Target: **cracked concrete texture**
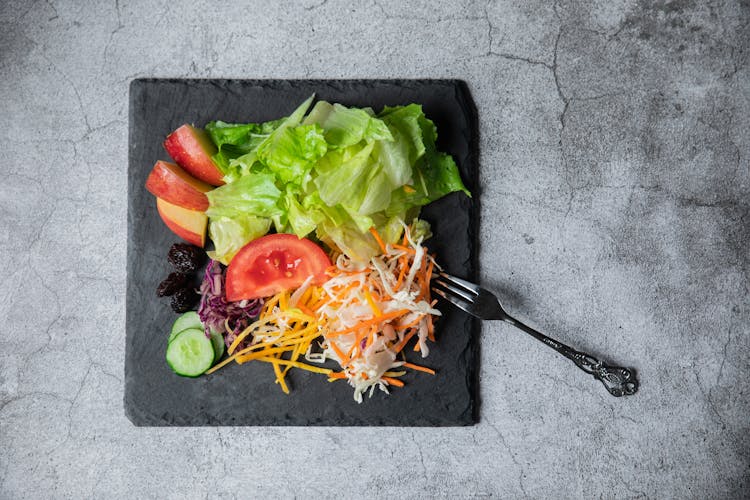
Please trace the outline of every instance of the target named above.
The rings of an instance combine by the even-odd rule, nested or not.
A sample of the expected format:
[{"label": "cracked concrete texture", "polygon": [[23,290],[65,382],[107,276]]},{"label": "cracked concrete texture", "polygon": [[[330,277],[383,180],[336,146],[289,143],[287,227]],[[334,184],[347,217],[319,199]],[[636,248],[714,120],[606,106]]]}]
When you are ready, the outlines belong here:
[{"label": "cracked concrete texture", "polygon": [[[229,5],[140,1],[85,2],[33,1],[0,4],[0,137],[5,148],[0,191],[0,252],[7,264],[0,307],[0,498],[152,498],[323,497],[742,498],[750,488],[749,395],[744,383],[750,376],[750,304],[748,300],[750,156],[750,91],[748,67],[750,8],[746,1],[641,0],[425,2],[313,0]],[[128,81],[140,76],[283,78],[447,77],[467,80],[476,102],[481,126],[481,279],[499,293],[509,310],[563,341],[638,369],[643,388],[635,398],[615,400],[564,360],[505,324],[487,324],[482,332],[481,422],[467,429],[236,428],[135,429],[123,414],[124,313]]]}]

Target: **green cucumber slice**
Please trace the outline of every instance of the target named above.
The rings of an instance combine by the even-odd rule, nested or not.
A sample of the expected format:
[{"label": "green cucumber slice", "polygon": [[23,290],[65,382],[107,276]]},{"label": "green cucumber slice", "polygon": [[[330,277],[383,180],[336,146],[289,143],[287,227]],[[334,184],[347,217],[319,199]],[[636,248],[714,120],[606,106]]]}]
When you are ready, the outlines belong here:
[{"label": "green cucumber slice", "polygon": [[216,364],[223,355],[226,347],[223,336],[221,334],[217,333],[212,330],[211,333],[210,338],[212,342],[215,354],[213,363]]},{"label": "green cucumber slice", "polygon": [[166,352],[166,361],[175,373],[181,376],[190,377],[196,377],[202,374],[213,365],[215,354],[212,340],[206,336],[202,328],[191,328],[178,333],[168,345]]},{"label": "green cucumber slice", "polygon": [[203,326],[198,314],[196,311],[189,311],[178,317],[173,324],[168,342],[171,342],[178,333],[190,328],[196,328],[203,329]]}]

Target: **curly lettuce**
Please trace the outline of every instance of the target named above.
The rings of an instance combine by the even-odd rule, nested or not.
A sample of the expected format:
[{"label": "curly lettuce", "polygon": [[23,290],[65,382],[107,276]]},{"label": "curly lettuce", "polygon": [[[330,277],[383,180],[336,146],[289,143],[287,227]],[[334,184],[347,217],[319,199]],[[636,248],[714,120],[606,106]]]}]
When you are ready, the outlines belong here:
[{"label": "curly lettuce", "polygon": [[208,193],[209,201],[210,235],[222,262],[227,261],[243,245],[267,232],[272,224],[277,232],[293,233],[300,237],[313,236],[355,260],[366,261],[380,250],[368,230],[374,226],[387,242],[396,242],[402,234],[402,221],[415,219],[421,207],[450,193],[461,192],[471,196],[463,183],[453,158],[436,148],[437,131],[433,122],[426,117],[420,105],[386,107],[378,115],[368,108],[356,108],[320,101],[308,113],[313,97],[304,102],[288,117],[264,123],[234,124],[211,122],[206,128],[218,151],[214,158],[224,173],[226,184]]}]

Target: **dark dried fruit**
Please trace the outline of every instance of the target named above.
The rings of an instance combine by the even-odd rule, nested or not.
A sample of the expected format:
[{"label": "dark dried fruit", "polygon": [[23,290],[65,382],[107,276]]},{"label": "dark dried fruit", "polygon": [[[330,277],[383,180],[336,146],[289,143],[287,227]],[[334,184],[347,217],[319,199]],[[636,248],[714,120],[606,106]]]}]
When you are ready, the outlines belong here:
[{"label": "dark dried fruit", "polygon": [[176,293],[179,289],[184,288],[187,284],[190,276],[179,272],[172,272],[159,285],[156,292],[158,297],[171,296]]},{"label": "dark dried fruit", "polygon": [[179,313],[183,313],[193,309],[197,302],[199,297],[197,293],[192,288],[180,288],[172,297],[171,302],[171,306],[174,312]]},{"label": "dark dried fruit", "polygon": [[168,262],[178,271],[182,273],[191,273],[196,271],[205,261],[206,255],[204,250],[196,246],[184,243],[175,243],[170,249],[168,253]]}]

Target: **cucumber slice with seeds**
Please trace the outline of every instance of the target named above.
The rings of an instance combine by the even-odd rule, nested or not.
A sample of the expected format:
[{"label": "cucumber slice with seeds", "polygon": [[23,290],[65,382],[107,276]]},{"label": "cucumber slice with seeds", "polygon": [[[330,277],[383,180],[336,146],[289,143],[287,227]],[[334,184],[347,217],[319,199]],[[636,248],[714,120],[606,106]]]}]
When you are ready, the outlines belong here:
[{"label": "cucumber slice with seeds", "polygon": [[202,374],[213,365],[215,354],[213,343],[211,339],[206,336],[202,328],[191,328],[178,333],[167,346],[166,355],[166,361],[175,373],[181,376],[190,377],[196,377]]}]

